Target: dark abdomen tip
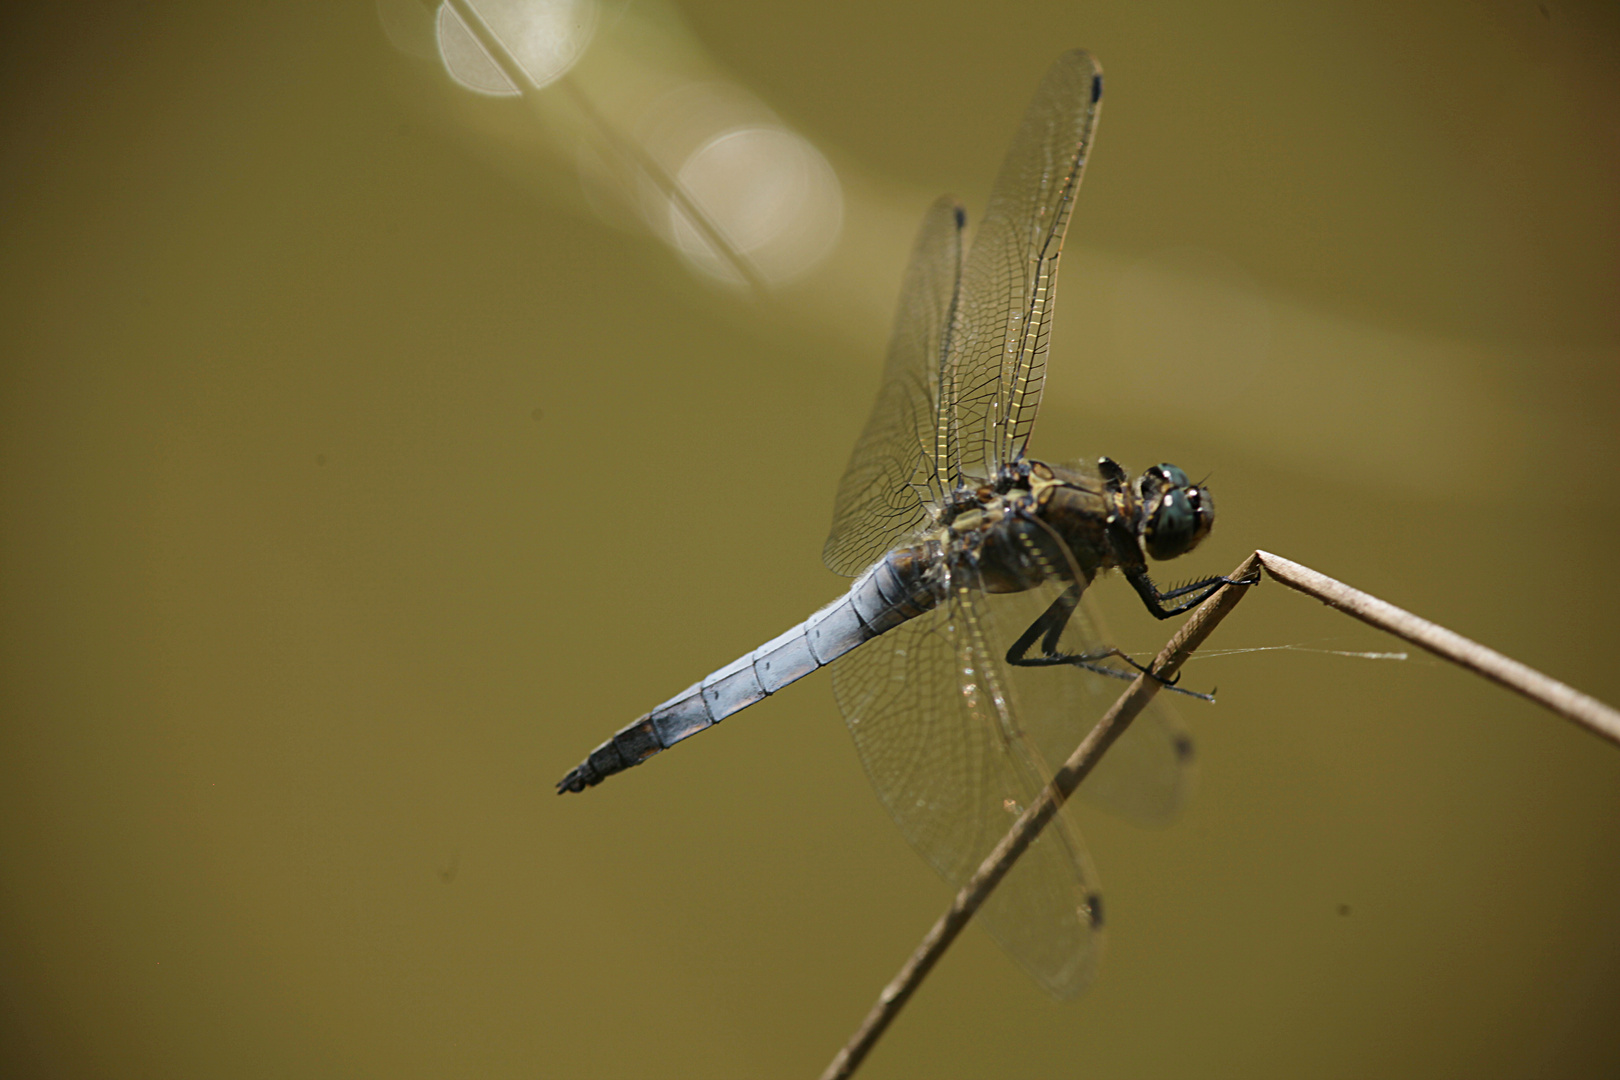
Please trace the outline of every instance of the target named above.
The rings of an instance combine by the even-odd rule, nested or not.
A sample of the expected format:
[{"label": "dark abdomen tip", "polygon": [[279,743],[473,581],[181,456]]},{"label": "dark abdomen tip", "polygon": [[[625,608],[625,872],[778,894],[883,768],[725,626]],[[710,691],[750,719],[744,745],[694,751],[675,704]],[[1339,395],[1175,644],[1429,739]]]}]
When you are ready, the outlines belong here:
[{"label": "dark abdomen tip", "polygon": [[572,770],[561,780],[557,782],[556,789],[558,794],[569,792],[581,792],[587,787],[599,781],[601,777],[589,777],[587,773],[589,766],[588,762]]},{"label": "dark abdomen tip", "polygon": [[596,785],[606,777],[638,764],[663,749],[649,715],[628,726],[591,752],[588,758],[557,783],[558,793],[583,791],[587,787]]}]

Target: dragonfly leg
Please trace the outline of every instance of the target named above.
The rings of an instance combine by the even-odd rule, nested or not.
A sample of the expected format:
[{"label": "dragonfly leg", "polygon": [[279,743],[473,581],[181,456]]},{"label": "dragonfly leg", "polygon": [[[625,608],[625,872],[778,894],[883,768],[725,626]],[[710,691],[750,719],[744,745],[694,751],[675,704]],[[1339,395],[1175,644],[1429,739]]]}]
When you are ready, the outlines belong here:
[{"label": "dragonfly leg", "polygon": [[[1156,618],[1166,619],[1193,609],[1205,601],[1224,585],[1252,585],[1258,583],[1258,577],[1241,579],[1218,576],[1204,579],[1161,592],[1144,570],[1139,568],[1123,568],[1123,572],[1148,609]],[[1179,603],[1167,606],[1167,602],[1180,599]]]},{"label": "dragonfly leg", "polygon": [[[1016,666],[1048,666],[1052,661],[1046,659],[1057,655],[1057,645],[1063,630],[1077,605],[1080,592],[1079,585],[1071,585],[1049,607],[1018,639],[1007,652],[1006,659],[1009,664]],[[1040,657],[1027,659],[1026,655],[1038,638],[1042,640]]]},{"label": "dragonfly leg", "polygon": [[[1076,654],[1060,652],[1057,646],[1063,630],[1077,605],[1080,594],[1079,586],[1071,586],[1054,601],[1045,612],[1032,623],[1009,649],[1005,659],[1009,665],[1019,667],[1072,666],[1105,676],[1126,680],[1135,679],[1138,673],[1147,675],[1160,683],[1166,689],[1204,700],[1213,700],[1213,696],[1178,688],[1179,674],[1169,680],[1161,677],[1120,650],[1112,647]],[[1124,661],[1132,670],[1123,670],[1102,662],[1114,658]],[[1039,654],[1032,656],[1028,653],[1038,638],[1041,642]]]}]

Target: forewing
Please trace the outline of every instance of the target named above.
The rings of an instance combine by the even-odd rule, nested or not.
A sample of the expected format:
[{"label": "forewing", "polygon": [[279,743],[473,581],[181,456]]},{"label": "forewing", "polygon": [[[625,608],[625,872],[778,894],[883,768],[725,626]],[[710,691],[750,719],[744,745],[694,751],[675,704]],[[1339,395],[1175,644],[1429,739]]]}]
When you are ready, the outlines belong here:
[{"label": "forewing", "polygon": [[822,553],[827,566],[836,572],[852,576],[928,522],[927,504],[943,495],[943,441],[940,435],[940,387],[946,335],[958,291],[962,262],[963,210],[953,198],[941,197],[928,211],[917,236],[903,285],[878,398],[852,454],[837,495],[832,528]]},{"label": "forewing", "polygon": [[[833,665],[833,686],[863,762],[880,799],[912,845],[951,885],[962,886],[1039,792],[1047,779],[1038,753],[1019,729],[1018,708],[1003,659],[1000,628],[983,622],[983,594],[959,581],[938,608],[875,639]],[[1040,985],[1059,998],[1077,994],[1089,979],[1101,933],[1092,916],[1099,910],[1095,880],[1077,833],[1061,812],[1015,867],[978,916],[981,924]]]},{"label": "forewing", "polygon": [[962,476],[985,477],[1021,456],[1035,420],[1042,394],[1060,251],[1100,111],[1101,69],[1089,53],[1077,49],[1064,55],[1050,68],[1026,113],[996,181],[985,218],[977,230],[965,266],[961,296],[947,360],[946,395],[954,404],[948,437],[953,483]]}]

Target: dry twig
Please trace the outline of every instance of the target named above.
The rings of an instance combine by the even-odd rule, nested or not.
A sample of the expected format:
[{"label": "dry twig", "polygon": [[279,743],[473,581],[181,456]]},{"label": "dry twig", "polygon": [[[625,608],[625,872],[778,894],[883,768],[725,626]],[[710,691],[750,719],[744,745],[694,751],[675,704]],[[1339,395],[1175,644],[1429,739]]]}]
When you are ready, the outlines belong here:
[{"label": "dry twig", "polygon": [[1367,623],[1421,647],[1519,693],[1613,743],[1620,746],[1620,711],[1518,662],[1458,634],[1283,557],[1259,550],[1256,554],[1267,573],[1276,580]]}]

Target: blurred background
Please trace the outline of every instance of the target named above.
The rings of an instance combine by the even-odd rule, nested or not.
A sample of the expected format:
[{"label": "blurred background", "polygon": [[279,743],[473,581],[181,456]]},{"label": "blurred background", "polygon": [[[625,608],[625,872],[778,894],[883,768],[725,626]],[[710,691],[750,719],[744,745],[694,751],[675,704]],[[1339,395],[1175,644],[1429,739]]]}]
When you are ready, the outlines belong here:
[{"label": "blurred background", "polygon": [[[1619,700],[1620,16],[1601,4],[821,3],[376,0],[345,5],[40,5],[10,14],[0,53],[0,327],[0,1072],[16,1077],[753,1077],[816,1075],[949,898],[873,799],[821,674],[601,789],[559,800],[551,785],[606,735],[699,677],[794,624],[842,589],[818,559],[837,480],[875,389],[903,260],[924,207],[948,189],[977,217],[1022,108],[1059,51],[1090,47],[1109,74],[1105,118],[1069,236],[1044,412],[1031,449],[1054,461],[1108,453],[1134,469],[1165,459],[1211,479],[1221,516],[1213,537],[1169,577],[1222,572],[1264,546],[1423,614],[1612,702]],[[964,935],[868,1062],[868,1076],[1589,1077],[1620,1072],[1620,751],[1449,665],[1281,650],[1198,658],[1186,677],[1221,700],[1181,711],[1200,741],[1201,789],[1180,824],[1150,832],[1080,809],[1109,900],[1111,939],[1098,984],[1076,1004],[1049,1001],[977,931]],[[1357,652],[1401,647],[1269,582],[1225,623],[1209,651],[1288,646]],[[1123,646],[1153,650],[1167,635],[1116,580],[1097,587]]]}]

